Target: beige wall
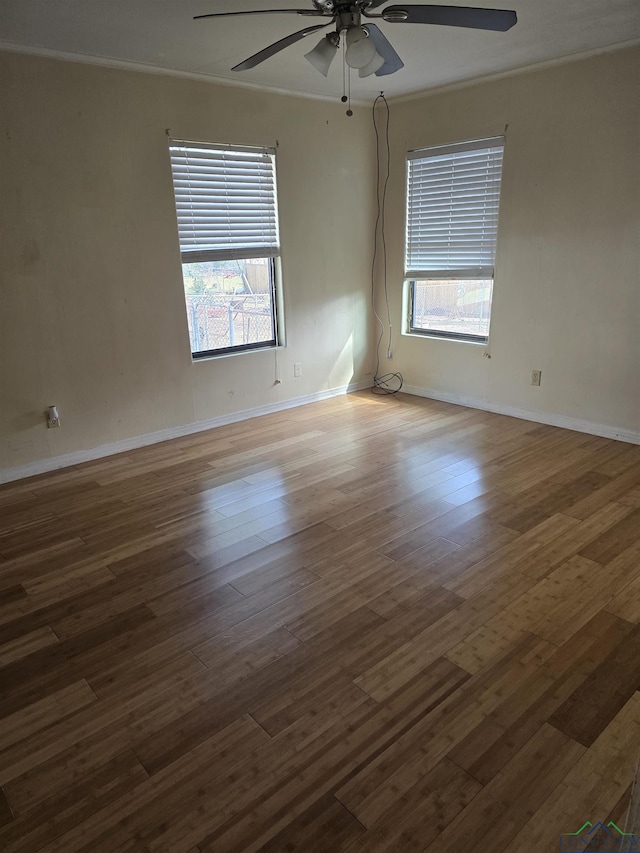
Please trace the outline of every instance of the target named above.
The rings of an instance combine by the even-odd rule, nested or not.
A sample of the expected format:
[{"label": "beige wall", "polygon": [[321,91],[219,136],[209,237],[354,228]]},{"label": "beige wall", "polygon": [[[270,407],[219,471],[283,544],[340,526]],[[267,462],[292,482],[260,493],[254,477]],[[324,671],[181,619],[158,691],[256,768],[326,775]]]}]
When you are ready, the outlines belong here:
[{"label": "beige wall", "polygon": [[[369,298],[374,162],[369,110],[361,109],[347,120],[342,105],[6,53],[0,55],[0,469],[10,469],[291,399],[365,379],[373,363]],[[640,432],[640,98],[640,48],[636,48],[391,105],[392,173],[388,207],[389,284],[395,341],[393,360],[380,367],[402,371],[408,388],[561,423],[563,418],[630,436]],[[282,384],[276,386],[274,352],[258,352],[192,364],[189,352],[167,147],[167,129],[177,138],[278,146],[277,160],[287,345],[278,352]],[[493,315],[489,347],[400,336],[406,151],[417,147],[502,133],[507,125],[507,135]],[[42,412],[52,402],[59,406],[63,427],[47,431]],[[528,385],[531,369],[544,372],[540,389]],[[302,363],[303,377],[293,379],[293,362]]]},{"label": "beige wall", "polygon": [[[369,110],[360,109],[349,120],[340,104],[263,93],[231,87],[4,53],[0,55],[0,307],[1,469],[11,468],[310,394],[364,379],[370,357],[369,270],[373,221],[372,148]],[[276,146],[287,346],[278,352],[282,384],[275,386],[275,352],[257,352],[192,364],[188,341],[167,144],[167,128],[175,138]],[[43,411],[54,402],[59,408],[63,428],[47,431]],[[302,363],[302,378],[293,379],[293,362]]]},{"label": "beige wall", "polygon": [[[389,279],[392,286],[393,326],[400,328],[406,151],[424,146],[502,134],[507,126],[493,311],[489,347],[396,335],[393,361],[382,366],[402,371],[407,385],[446,397],[469,398],[486,406],[533,412],[542,419],[561,423],[563,418],[612,427],[615,432],[640,434],[640,71],[640,48],[634,48],[431,96],[392,104],[392,176],[389,199]],[[542,369],[541,388],[529,386],[531,369]]]}]

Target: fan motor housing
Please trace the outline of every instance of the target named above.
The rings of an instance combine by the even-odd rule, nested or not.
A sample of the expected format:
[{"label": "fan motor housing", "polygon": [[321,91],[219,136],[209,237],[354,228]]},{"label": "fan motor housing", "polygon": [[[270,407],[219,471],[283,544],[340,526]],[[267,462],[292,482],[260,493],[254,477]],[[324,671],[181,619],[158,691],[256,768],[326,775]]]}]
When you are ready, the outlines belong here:
[{"label": "fan motor housing", "polygon": [[336,26],[338,33],[347,30],[352,27],[356,27],[361,25],[361,13],[359,8],[354,6],[349,6],[345,9],[336,9]]},{"label": "fan motor housing", "polygon": [[313,4],[317,10],[326,14],[338,14],[350,9],[354,11],[364,10],[372,4],[373,0],[312,0]]},{"label": "fan motor housing", "polygon": [[318,11],[329,14],[332,14],[334,10],[334,0],[312,0],[313,4]]}]

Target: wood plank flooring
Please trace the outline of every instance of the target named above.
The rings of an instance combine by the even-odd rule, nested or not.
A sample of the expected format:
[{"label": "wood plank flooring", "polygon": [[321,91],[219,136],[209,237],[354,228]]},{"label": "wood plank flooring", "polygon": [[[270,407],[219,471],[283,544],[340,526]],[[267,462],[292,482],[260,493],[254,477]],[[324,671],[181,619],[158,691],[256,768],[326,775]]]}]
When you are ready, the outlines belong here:
[{"label": "wood plank flooring", "polygon": [[[127,851],[355,853],[558,851],[560,835],[599,821],[629,828],[639,812],[635,778],[640,752],[640,447],[410,396],[376,397],[364,391],[0,487],[0,850],[7,851]],[[600,849],[597,838],[585,837],[579,849]]]}]

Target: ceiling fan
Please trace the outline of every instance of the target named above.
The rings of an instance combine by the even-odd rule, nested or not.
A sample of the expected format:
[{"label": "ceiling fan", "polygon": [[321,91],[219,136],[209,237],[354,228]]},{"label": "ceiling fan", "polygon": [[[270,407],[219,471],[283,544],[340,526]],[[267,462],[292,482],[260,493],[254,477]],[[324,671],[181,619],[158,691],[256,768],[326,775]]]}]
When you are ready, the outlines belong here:
[{"label": "ceiling fan", "polygon": [[389,5],[379,13],[371,12],[388,0],[312,0],[313,9],[273,9],[214,13],[195,16],[194,20],[208,18],[279,13],[318,18],[329,18],[328,23],[310,25],[275,42],[232,68],[236,72],[251,69],[282,50],[316,31],[335,25],[335,30],[322,37],[321,41],[304,57],[326,77],[331,63],[337,52],[343,35],[346,43],[345,61],[350,68],[357,69],[360,77],[390,75],[402,69],[405,65],[376,23],[363,23],[363,19],[376,19],[389,23],[414,23],[451,26],[505,32],[517,23],[516,11],[457,6],[429,5]]}]

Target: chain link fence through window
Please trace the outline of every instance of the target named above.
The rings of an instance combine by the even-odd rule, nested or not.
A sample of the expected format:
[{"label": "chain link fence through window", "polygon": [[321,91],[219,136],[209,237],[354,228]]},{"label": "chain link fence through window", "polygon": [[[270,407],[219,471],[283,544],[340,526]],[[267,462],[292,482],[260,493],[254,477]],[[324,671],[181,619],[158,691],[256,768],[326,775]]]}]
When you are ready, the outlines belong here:
[{"label": "chain link fence through window", "polygon": [[189,333],[192,352],[200,352],[271,341],[274,339],[274,324],[270,297],[269,293],[249,294],[217,294],[186,294],[186,301]]}]

